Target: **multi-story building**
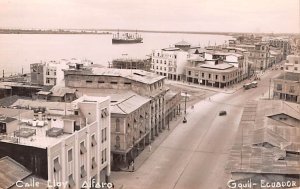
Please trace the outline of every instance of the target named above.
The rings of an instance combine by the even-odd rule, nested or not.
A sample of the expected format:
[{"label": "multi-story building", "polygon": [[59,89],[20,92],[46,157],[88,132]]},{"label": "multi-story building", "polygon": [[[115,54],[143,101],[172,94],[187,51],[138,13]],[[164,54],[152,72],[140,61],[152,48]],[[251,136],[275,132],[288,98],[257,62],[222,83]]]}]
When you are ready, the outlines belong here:
[{"label": "multi-story building", "polygon": [[31,80],[31,84],[36,85],[38,85],[53,86],[62,82],[64,78],[64,74],[63,70],[76,65],[81,66],[90,66],[94,63],[89,60],[84,59],[82,60],[78,60],[73,58],[70,60],[63,59],[59,61],[54,61],[35,63],[30,65]]},{"label": "multi-story building", "polygon": [[288,54],[287,59],[284,65],[284,71],[289,72],[297,73],[300,74],[300,56],[298,55],[289,55]]},{"label": "multi-story building", "polygon": [[191,47],[191,45],[186,42],[182,41],[180,42],[175,44],[175,47],[171,47],[162,49],[153,50],[152,53],[151,71],[157,74],[164,76],[171,80],[182,80],[185,72],[184,73],[184,68],[187,63],[187,59],[189,58],[189,53],[188,51]]},{"label": "multi-story building", "polygon": [[52,61],[45,63],[35,63],[30,65],[31,79],[31,83],[35,85],[51,85],[53,86],[63,80],[63,74],[62,69],[67,68],[67,66],[58,62]]},{"label": "multi-story building", "polygon": [[300,73],[286,72],[273,79],[274,85],[273,94],[275,99],[280,99],[293,102],[300,103]]},{"label": "multi-story building", "polygon": [[222,88],[227,87],[238,82],[239,69],[231,64],[227,63],[220,59],[215,59],[205,60],[203,57],[202,60],[200,58],[196,60],[191,60],[187,66],[186,67],[186,74],[187,82],[189,82],[202,85],[215,87]]},{"label": "multi-story building", "polygon": [[46,109],[41,109],[37,114],[30,110],[22,110],[22,114],[17,115],[20,123],[17,129],[1,136],[0,157],[8,156],[25,167],[35,175],[43,179],[48,180],[48,187],[53,188],[58,188],[63,185],[69,188],[80,188],[86,186],[90,186],[96,183],[107,182],[110,175],[110,97],[97,97],[83,96],[71,103],[71,109],[67,115],[61,115],[56,112],[53,114],[47,113]]},{"label": "multi-story building", "polygon": [[113,167],[116,168],[123,167],[127,167],[137,156],[145,146],[150,143],[151,139],[150,116],[149,114],[150,110],[150,98],[143,97],[139,95],[135,94],[128,93],[121,95],[124,97],[122,98],[112,95],[111,114],[111,151],[113,158]]},{"label": "multi-story building", "polygon": [[112,65],[109,65],[110,68],[125,69],[137,69],[141,70],[150,71],[151,65],[151,60],[149,59],[142,59],[124,58],[117,58],[119,59],[115,59],[112,61]]},{"label": "multi-story building", "polygon": [[286,59],[287,57],[291,52],[292,47],[291,46],[289,38],[283,37],[278,37],[276,38],[272,38],[268,39],[269,45],[270,43],[270,46],[282,49],[283,58]]},{"label": "multi-story building", "polygon": [[234,46],[236,47],[243,48],[249,52],[249,61],[251,61],[254,65],[251,66],[254,71],[263,70],[264,70],[271,66],[270,62],[270,58],[269,45],[267,42],[258,42],[260,43],[250,44],[252,45],[244,44],[238,44]]},{"label": "multi-story building", "polygon": [[128,90],[133,91],[139,95],[152,99],[150,101],[151,108],[149,113],[151,121],[151,137],[153,140],[155,136],[165,128],[164,110],[165,102],[164,98],[166,91],[164,84],[165,76],[159,76],[154,73],[148,72],[141,70],[116,69],[98,68],[87,68],[83,67],[83,68],[65,70],[65,86],[71,88],[75,88],[78,90],[82,89],[84,94],[85,89],[89,89],[94,90],[99,89],[103,90],[104,89]]}]

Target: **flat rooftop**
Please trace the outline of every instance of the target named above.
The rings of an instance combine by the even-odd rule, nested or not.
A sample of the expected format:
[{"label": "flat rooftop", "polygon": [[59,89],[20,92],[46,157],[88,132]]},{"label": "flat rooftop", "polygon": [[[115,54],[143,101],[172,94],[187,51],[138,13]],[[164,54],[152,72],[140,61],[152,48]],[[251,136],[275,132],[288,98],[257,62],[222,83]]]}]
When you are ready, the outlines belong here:
[{"label": "flat rooftop", "polygon": [[84,75],[91,75],[104,76],[121,77],[129,79],[135,81],[147,84],[151,84],[156,82],[165,78],[165,76],[161,76],[154,73],[136,69],[125,69],[105,68],[90,68],[88,69],[78,69],[80,70],[73,69],[69,69],[65,70],[65,74]]},{"label": "flat rooftop", "polygon": [[300,73],[286,72],[284,72],[284,73],[277,77],[276,78],[276,79],[287,80],[292,81],[296,81],[300,82]]}]

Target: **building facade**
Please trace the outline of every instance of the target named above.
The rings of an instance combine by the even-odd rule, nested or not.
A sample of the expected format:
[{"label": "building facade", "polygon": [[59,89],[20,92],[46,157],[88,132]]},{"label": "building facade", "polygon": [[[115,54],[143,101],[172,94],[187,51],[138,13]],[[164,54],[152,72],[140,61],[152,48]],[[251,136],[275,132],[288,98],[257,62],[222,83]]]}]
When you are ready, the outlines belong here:
[{"label": "building facade", "polygon": [[281,75],[273,79],[274,83],[274,88],[273,93],[274,99],[280,99],[297,103],[300,103],[300,73],[286,72]]},{"label": "building facade", "polygon": [[279,37],[275,38],[270,38],[268,41],[270,45],[270,46],[282,49],[283,60],[284,59],[288,58],[287,57],[291,52],[292,47],[291,46],[289,38]]},{"label": "building facade", "polygon": [[150,144],[151,138],[150,116],[149,113],[151,111],[150,106],[150,99],[137,95],[132,95],[124,99],[120,99],[119,101],[112,103],[111,108],[111,151],[113,158],[113,168],[115,169],[128,167],[131,163],[145,147],[146,145]]},{"label": "building facade", "polygon": [[288,54],[287,59],[284,65],[284,71],[287,72],[297,73],[300,74],[300,56],[298,55],[289,55]]},{"label": "building facade", "polygon": [[252,68],[254,71],[264,70],[271,66],[270,62],[270,58],[269,45],[267,42],[260,42],[252,45],[244,44],[235,45],[236,47],[246,49],[249,53],[249,61],[251,61],[253,63]]},{"label": "building facade", "polygon": [[94,183],[109,182],[110,172],[110,98],[106,97],[94,97],[84,96],[72,102],[72,114],[68,115],[47,114],[47,116],[38,116],[38,119],[32,119],[35,117],[28,110],[19,117],[23,118],[19,120],[21,124],[18,129],[6,135],[1,136],[0,158],[7,155],[24,166],[34,174],[48,181],[48,186],[60,188],[62,183],[69,188],[80,188],[84,186],[90,186]]},{"label": "building facade", "polygon": [[220,88],[222,88],[230,86],[238,82],[239,72],[238,68],[230,64],[226,63],[225,63],[221,60],[211,60],[207,61],[204,59],[201,61],[191,61],[187,67],[186,65],[186,74],[187,82],[188,82],[201,85],[210,86]]},{"label": "building facade", "polygon": [[128,90],[133,91],[138,94],[144,97],[150,98],[151,110],[150,108],[151,130],[151,137],[152,139],[160,133],[165,127],[164,113],[165,103],[164,98],[166,91],[164,84],[165,76],[159,76],[153,73],[140,70],[117,69],[97,68],[82,68],[80,69],[71,69],[65,70],[65,83],[66,87],[73,88],[101,89],[107,89]]},{"label": "building facade", "polygon": [[149,59],[142,59],[124,58],[117,58],[119,59],[115,59],[112,61],[112,65],[109,65],[110,68],[125,69],[137,69],[141,70],[150,71],[151,65],[151,60]]}]

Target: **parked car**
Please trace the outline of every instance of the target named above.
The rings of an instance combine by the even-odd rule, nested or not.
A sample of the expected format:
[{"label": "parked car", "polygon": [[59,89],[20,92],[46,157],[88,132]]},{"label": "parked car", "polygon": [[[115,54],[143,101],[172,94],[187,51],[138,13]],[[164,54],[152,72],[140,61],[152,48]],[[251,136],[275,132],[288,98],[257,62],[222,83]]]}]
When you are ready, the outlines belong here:
[{"label": "parked car", "polygon": [[222,116],[227,115],[227,112],[223,110],[224,111],[220,111],[219,114],[219,116]]}]

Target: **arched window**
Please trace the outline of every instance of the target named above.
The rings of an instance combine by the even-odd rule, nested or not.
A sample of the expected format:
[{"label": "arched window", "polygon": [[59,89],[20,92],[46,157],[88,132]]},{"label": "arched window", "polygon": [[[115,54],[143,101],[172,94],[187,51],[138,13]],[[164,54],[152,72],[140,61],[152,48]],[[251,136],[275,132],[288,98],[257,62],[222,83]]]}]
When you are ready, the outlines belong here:
[{"label": "arched window", "polygon": [[118,117],[116,120],[116,132],[120,132],[120,119]]}]

